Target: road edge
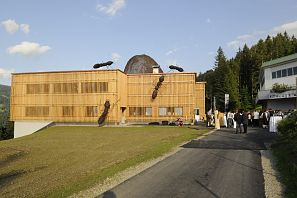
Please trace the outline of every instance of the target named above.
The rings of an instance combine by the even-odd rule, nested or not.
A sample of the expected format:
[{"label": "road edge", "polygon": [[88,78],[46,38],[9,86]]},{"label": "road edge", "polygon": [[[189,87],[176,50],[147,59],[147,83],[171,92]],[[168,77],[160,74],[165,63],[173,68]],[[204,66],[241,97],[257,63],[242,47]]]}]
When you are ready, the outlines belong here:
[{"label": "road edge", "polygon": [[269,198],[280,197],[284,197],[284,187],[282,183],[280,181],[280,175],[276,168],[276,164],[275,159],[270,148],[270,145],[265,145],[267,149],[268,150],[262,150],[260,151],[261,155],[261,161],[263,173],[264,181],[264,185],[265,197]]}]

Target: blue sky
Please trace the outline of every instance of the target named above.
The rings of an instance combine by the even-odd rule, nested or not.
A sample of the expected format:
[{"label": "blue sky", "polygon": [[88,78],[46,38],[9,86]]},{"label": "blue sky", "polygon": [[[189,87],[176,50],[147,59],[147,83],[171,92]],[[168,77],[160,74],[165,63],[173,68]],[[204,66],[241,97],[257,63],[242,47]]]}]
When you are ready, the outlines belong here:
[{"label": "blue sky", "polygon": [[154,58],[165,72],[168,65],[175,64],[182,66],[187,72],[204,72],[213,67],[217,50],[220,45],[228,58],[233,57],[238,48],[246,43],[250,46],[260,39],[286,30],[290,34],[297,35],[297,0],[210,0],[206,1],[192,0],[96,0],[53,0],[49,1],[27,0],[0,0],[0,84],[10,84],[10,72],[50,71],[63,70],[80,70],[91,69],[94,64],[111,60],[115,62],[111,67],[123,70],[130,57],[139,54],[146,54]]}]

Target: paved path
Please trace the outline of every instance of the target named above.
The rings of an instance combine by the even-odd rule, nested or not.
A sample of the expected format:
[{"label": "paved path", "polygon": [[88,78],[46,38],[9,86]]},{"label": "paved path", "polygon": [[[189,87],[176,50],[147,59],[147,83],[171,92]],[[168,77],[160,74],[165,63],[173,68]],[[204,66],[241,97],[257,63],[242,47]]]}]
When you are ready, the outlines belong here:
[{"label": "paved path", "polygon": [[265,197],[264,192],[264,184],[261,162],[261,157],[260,150],[266,149],[264,143],[272,140],[273,134],[261,129],[249,128],[248,134],[233,134],[234,130],[224,128],[215,132],[203,139],[199,140],[194,140],[184,145],[182,150],[141,173],[99,196],[104,198],[108,197],[113,198],[134,198],[138,197],[145,198],[156,197],[160,198],[173,197],[223,197],[232,198],[245,197],[250,198]]}]

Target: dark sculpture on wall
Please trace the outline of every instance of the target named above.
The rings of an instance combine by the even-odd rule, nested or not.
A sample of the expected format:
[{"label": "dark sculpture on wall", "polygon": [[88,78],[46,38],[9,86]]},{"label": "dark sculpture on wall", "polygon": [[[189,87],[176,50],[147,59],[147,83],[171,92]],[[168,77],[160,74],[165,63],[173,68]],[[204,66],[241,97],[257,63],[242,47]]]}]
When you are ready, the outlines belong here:
[{"label": "dark sculpture on wall", "polygon": [[106,66],[109,66],[114,63],[111,61],[107,61],[109,62],[102,63],[98,63],[93,66],[94,70],[95,69]]},{"label": "dark sculpture on wall", "polygon": [[156,85],[152,94],[152,98],[153,100],[157,97],[158,91],[159,90],[161,86],[164,81],[164,77],[165,79],[164,75],[163,75],[159,77],[159,80]]},{"label": "dark sculpture on wall", "polygon": [[183,68],[177,66],[171,65],[169,67],[170,69],[174,69],[180,72],[183,72],[184,71]]},{"label": "dark sculpture on wall", "polygon": [[107,116],[108,112],[110,108],[110,103],[107,99],[104,105],[104,110],[100,117],[99,116],[98,122],[99,126],[103,126],[103,124]]}]

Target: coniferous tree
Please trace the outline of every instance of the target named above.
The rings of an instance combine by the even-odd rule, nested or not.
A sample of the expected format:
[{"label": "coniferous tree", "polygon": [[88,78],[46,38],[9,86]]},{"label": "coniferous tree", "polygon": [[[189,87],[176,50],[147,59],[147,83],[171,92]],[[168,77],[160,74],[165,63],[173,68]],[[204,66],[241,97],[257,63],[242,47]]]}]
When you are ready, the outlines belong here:
[{"label": "coniferous tree", "polygon": [[199,80],[202,79],[207,82],[206,87],[206,92],[208,104],[212,99],[215,95],[217,99],[217,107],[220,111],[224,111],[224,97],[225,93],[229,94],[230,103],[229,105],[230,109],[240,107],[240,106],[247,109],[253,108],[255,104],[254,103],[259,87],[258,78],[260,69],[263,63],[267,61],[289,55],[297,52],[297,40],[294,36],[290,37],[285,31],[284,33],[280,33],[273,37],[268,35],[265,40],[260,39],[257,43],[249,48],[245,45],[243,49],[239,49],[234,58],[227,60],[221,47],[218,49],[213,70],[210,70],[203,74],[199,74]]}]

